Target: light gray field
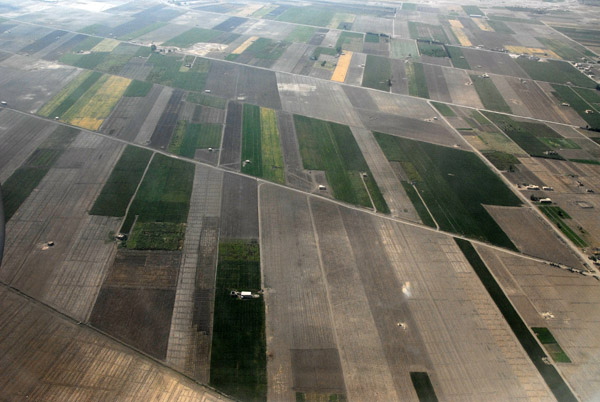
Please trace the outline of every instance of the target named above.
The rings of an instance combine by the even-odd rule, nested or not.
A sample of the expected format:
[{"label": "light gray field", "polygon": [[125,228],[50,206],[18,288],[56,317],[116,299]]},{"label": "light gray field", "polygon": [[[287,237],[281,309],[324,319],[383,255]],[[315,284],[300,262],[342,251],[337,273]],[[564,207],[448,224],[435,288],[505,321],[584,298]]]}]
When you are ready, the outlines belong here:
[{"label": "light gray field", "polygon": [[166,107],[173,92],[173,89],[169,87],[162,87],[147,117],[137,132],[134,141],[139,144],[145,145],[149,144],[152,136],[164,109]]},{"label": "light gray field", "polygon": [[345,83],[352,85],[360,86],[362,82],[364,70],[364,67],[366,63],[366,54],[362,53],[353,53],[349,68],[345,79]]},{"label": "light gray field", "polygon": [[273,70],[285,72],[292,72],[301,59],[309,50],[312,52],[313,47],[307,44],[303,43],[292,43],[278,59],[272,67]]},{"label": "light gray field", "polygon": [[453,103],[464,105],[477,108],[483,108],[483,105],[477,93],[467,72],[463,70],[457,69],[444,68],[443,71],[451,98]]}]

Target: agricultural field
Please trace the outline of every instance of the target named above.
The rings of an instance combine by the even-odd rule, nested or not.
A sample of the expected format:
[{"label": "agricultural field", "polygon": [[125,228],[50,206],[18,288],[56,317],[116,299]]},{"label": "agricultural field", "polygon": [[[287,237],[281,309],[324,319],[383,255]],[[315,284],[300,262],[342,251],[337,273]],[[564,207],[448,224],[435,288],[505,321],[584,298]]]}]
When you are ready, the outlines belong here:
[{"label": "agricultural field", "polygon": [[304,167],[307,170],[325,170],[328,184],[332,187],[334,197],[348,203],[371,207],[371,197],[378,211],[387,212],[388,208],[357,144],[349,128],[343,125],[295,115],[294,121]]},{"label": "agricultural field", "polygon": [[219,148],[221,143],[222,131],[222,124],[198,123],[189,123],[180,119],[177,124],[172,138],[168,148],[169,152],[190,158],[194,158],[197,149]]},{"label": "agricultural field", "polygon": [[208,60],[202,59],[194,61],[194,68],[182,72],[181,68],[184,64],[184,58],[179,55],[164,55],[155,53],[149,56],[148,63],[152,65],[152,69],[147,78],[147,81],[160,84],[184,89],[192,91],[200,91],[204,90],[210,64]]},{"label": "agricultural field", "polygon": [[429,92],[427,84],[427,81],[422,63],[415,63],[411,62],[406,64],[406,74],[408,81],[408,91],[410,95],[425,98],[429,98]]},{"label": "agricultural field", "polygon": [[571,220],[571,217],[563,210],[559,207],[555,206],[539,206],[540,210],[568,237],[577,247],[586,247],[587,243],[571,228],[565,220]]},{"label": "agricultural field", "polygon": [[553,84],[552,87],[555,91],[554,93],[560,102],[563,102],[568,104],[586,121],[590,128],[595,129],[600,129],[600,108],[595,104],[590,104],[585,100],[598,100],[596,93],[586,89],[580,88],[574,90],[572,87],[563,85]]},{"label": "agricultural field", "polygon": [[326,7],[306,6],[304,7],[292,7],[288,8],[280,15],[276,19],[277,21],[288,22],[299,24],[325,27],[328,26],[335,13],[333,9]]},{"label": "agricultural field", "polygon": [[379,56],[367,55],[366,64],[362,82],[362,86],[365,87],[376,89],[388,92],[390,91],[392,74],[391,73],[391,63],[390,59],[384,58]]},{"label": "agricultural field", "polygon": [[[600,51],[600,32],[599,30],[581,28],[569,27],[553,26],[553,28],[564,34],[575,41],[587,47],[589,47],[597,53]],[[586,56],[590,57],[594,56],[588,52]]]},{"label": "agricultural field", "polygon": [[276,116],[274,110],[253,105],[245,104],[243,108],[242,143],[242,151],[241,155],[242,163],[242,172],[283,184],[285,182],[284,173],[283,157],[280,143],[280,139]]},{"label": "agricultural field", "polygon": [[445,46],[439,44],[431,43],[432,42],[417,41],[418,50],[421,55],[425,55],[435,57],[446,57],[448,56],[446,52]]},{"label": "agricultural field", "polygon": [[415,185],[440,228],[513,249],[515,248],[511,241],[487,212],[481,204],[516,206],[520,205],[519,199],[505,186],[503,182],[472,153],[379,133],[374,134],[388,160],[399,163],[409,178]]},{"label": "agricultural field", "polygon": [[593,80],[584,75],[568,62],[554,60],[540,61],[533,61],[524,57],[520,57],[515,60],[532,78],[536,80],[562,84],[570,83],[573,85],[589,88],[595,88],[596,84]]},{"label": "agricultural field", "polygon": [[416,57],[418,54],[418,50],[416,46],[415,41],[406,39],[399,39],[393,38],[391,41],[391,57],[400,59],[407,57]]},{"label": "agricultural field", "polygon": [[495,85],[491,78],[477,75],[470,75],[471,80],[485,108],[491,110],[507,113],[512,113],[510,108]]},{"label": "agricultural field", "polygon": [[304,43],[309,41],[313,37],[316,32],[316,28],[304,26],[296,26],[292,32],[285,38],[286,41],[291,42],[295,42]]},{"label": "agricultural field", "polygon": [[361,52],[363,48],[363,41],[364,35],[359,33],[352,32],[348,32],[344,31],[340,35],[337,42],[335,47],[339,52],[339,49],[351,51],[356,52]]}]

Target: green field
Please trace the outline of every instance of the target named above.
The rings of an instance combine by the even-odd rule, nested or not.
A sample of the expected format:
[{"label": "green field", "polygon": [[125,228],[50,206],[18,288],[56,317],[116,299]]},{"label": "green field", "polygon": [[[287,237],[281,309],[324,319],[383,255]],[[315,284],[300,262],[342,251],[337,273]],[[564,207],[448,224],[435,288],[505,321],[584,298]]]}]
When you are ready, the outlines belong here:
[{"label": "green field", "polygon": [[515,17],[511,17],[499,15],[492,15],[488,14],[487,16],[491,19],[489,20],[494,20],[506,22],[513,22],[527,24],[541,25],[542,24],[540,21],[532,19],[526,19]]},{"label": "green field", "polygon": [[376,89],[388,92],[390,91],[390,81],[392,77],[391,68],[391,60],[388,58],[371,55],[367,55],[365,68],[363,76],[362,86],[365,87]]},{"label": "green field", "polygon": [[469,15],[474,15],[472,14],[479,15],[484,15],[483,11],[478,7],[473,5],[465,5],[461,7],[463,8],[463,10]]},{"label": "green field", "polygon": [[152,155],[151,151],[129,145],[126,147],[108,179],[104,185],[92,208],[89,212],[92,215],[96,215],[120,217],[124,216],[128,205],[142,177],[144,171]]},{"label": "green field", "polygon": [[473,153],[464,151],[379,133],[374,134],[388,160],[401,163],[405,171],[410,176],[422,197],[441,229],[450,231],[512,249],[516,248],[481,204],[493,205],[516,206],[521,204],[519,200],[491,170]]},{"label": "green field", "polygon": [[344,31],[340,35],[336,44],[336,48],[338,52],[340,49],[345,50],[356,52],[361,52],[363,48],[363,41],[364,35],[361,33],[350,32]]},{"label": "green field", "polygon": [[88,89],[94,85],[102,75],[100,72],[84,72],[79,75],[37,112],[40,115],[46,117],[62,117]]},{"label": "green field", "polygon": [[304,43],[309,41],[313,37],[316,32],[316,28],[304,26],[296,26],[292,32],[286,37],[285,41],[289,42],[293,42]]},{"label": "green field", "polygon": [[565,139],[546,125],[539,123],[517,121],[507,116],[488,112],[483,112],[487,117],[501,129],[504,133],[521,147],[526,152],[531,156],[558,159],[563,159],[558,155],[551,154],[546,153],[554,149],[548,144],[557,144],[564,143]]},{"label": "green field", "polygon": [[202,93],[194,92],[188,92],[186,99],[187,101],[205,106],[221,109],[225,109],[227,103],[226,99],[206,94]]},{"label": "green field", "polygon": [[289,42],[281,41],[275,41],[270,39],[264,38],[260,38],[253,43],[242,53],[249,54],[253,57],[258,59],[271,60],[277,60],[283,53],[289,45]]},{"label": "green field", "polygon": [[400,181],[405,191],[418,214],[423,224],[432,227],[436,227],[435,223],[433,219],[429,213],[426,208],[414,187],[409,183],[405,181]]},{"label": "green field", "polygon": [[444,116],[448,117],[452,117],[456,116],[455,112],[453,111],[451,107],[446,104],[437,102],[431,102],[432,105]]},{"label": "green field", "polygon": [[[121,229],[124,234],[130,232],[137,215],[137,224],[158,223],[184,224],[187,220],[194,175],[194,165],[190,163],[171,158],[157,153],[153,159],[134,199]],[[161,230],[162,225],[145,225],[138,231],[132,230],[133,245],[138,242],[145,243],[147,239],[138,239],[135,235],[153,239],[162,238],[160,233],[151,233],[151,229]],[[164,245],[153,241],[155,249],[169,248],[173,243],[180,244],[184,237],[173,238],[172,225],[164,225],[167,231],[162,235],[165,239]],[[128,240],[127,247],[131,246]]]},{"label": "green field", "polygon": [[471,69],[471,68],[464,56],[462,52],[461,48],[458,47],[446,46],[446,49],[454,67],[458,68],[467,69]]},{"label": "green field", "polygon": [[547,357],[542,348],[537,342],[527,326],[512,304],[471,243],[465,240],[454,238],[457,244],[477,275],[529,357],[558,401],[565,402],[576,402],[577,398],[572,394],[569,388],[553,365],[548,365],[543,359]]},{"label": "green field", "polygon": [[410,95],[425,98],[429,98],[429,94],[425,75],[422,63],[412,63],[412,62],[405,65],[406,70],[406,74],[408,81],[408,87]]},{"label": "green field", "polygon": [[435,57],[447,57],[448,55],[445,50],[445,46],[429,42],[421,41],[417,41],[418,48],[421,55],[425,55]]},{"label": "green field", "polygon": [[83,54],[69,53],[65,54],[59,58],[59,62],[81,68],[88,69],[95,69],[98,65],[102,63],[106,57],[111,53],[108,52],[95,52],[91,53]]},{"label": "green field", "polygon": [[222,132],[222,125],[209,123],[189,123],[180,119],[177,123],[176,128],[168,148],[169,152],[189,158],[194,158],[197,149],[218,148],[220,147]]},{"label": "green field", "polygon": [[[191,91],[203,91],[208,73],[207,71],[195,71],[191,69],[185,72],[179,71],[183,64],[183,60],[180,55],[165,55],[154,53],[149,57],[147,64],[152,64],[153,68],[146,80],[151,82],[184,89]],[[200,64],[205,64],[209,61]]]},{"label": "green field", "polygon": [[103,40],[103,39],[104,38],[88,36],[90,37],[87,37],[81,42],[77,44],[72,48],[71,47],[71,52],[76,53],[80,51],[89,51]]},{"label": "green field", "polygon": [[544,346],[555,362],[566,363],[571,363],[571,361],[564,351],[560,346],[548,328],[544,327],[531,327],[532,330]]},{"label": "green field", "polygon": [[385,213],[390,212],[388,208],[349,127],[344,125],[306,117],[304,116],[294,115],[294,120],[304,167],[308,170],[325,170],[328,182],[332,189],[335,198],[349,203],[371,207],[371,202],[360,175],[361,172],[367,173],[366,183],[377,210]]},{"label": "green field", "polygon": [[129,41],[138,37],[144,35],[160,28],[168,24],[165,22],[155,22],[153,23],[148,25],[135,31],[129,33],[119,37],[118,39],[120,40]]},{"label": "green field", "polygon": [[537,40],[551,50],[558,54],[561,58],[574,61],[580,61],[582,57],[589,56],[585,53],[591,53],[587,49],[573,42],[566,42],[562,40],[538,37]]},{"label": "green field", "polygon": [[242,161],[250,160],[250,163],[242,162],[242,172],[283,184],[285,181],[283,161],[276,115],[274,110],[260,107],[248,104],[244,104],[243,110],[242,143]]},{"label": "green field", "polygon": [[410,372],[411,381],[416,392],[419,400],[419,402],[437,402],[438,400],[435,391],[427,373],[428,372]]},{"label": "green field", "polygon": [[374,33],[366,33],[365,38],[365,42],[374,43],[379,43],[379,35]]},{"label": "green field", "polygon": [[582,248],[587,246],[587,244],[575,231],[570,228],[568,224],[563,221],[566,219],[570,220],[572,218],[563,210],[557,206],[540,206],[540,210],[572,241],[576,246]]},{"label": "green field", "polygon": [[[577,28],[567,27],[553,26],[553,28],[566,35],[572,39],[586,46],[593,46],[597,47],[600,46],[600,30],[588,29]],[[594,53],[586,49],[585,55],[589,57],[593,57]]]},{"label": "green field", "polygon": [[397,39],[393,38],[395,39],[391,39],[391,57],[396,58],[415,57],[418,55],[418,51],[415,42],[411,40],[405,39]]},{"label": "green field", "polygon": [[507,25],[503,22],[502,21],[489,19],[487,22],[494,30],[495,32],[507,34],[515,34],[515,32]]},{"label": "green field", "polygon": [[548,60],[545,62],[534,61],[524,57],[519,57],[515,60],[527,73],[532,79],[547,82],[565,84],[570,82],[574,85],[583,87],[592,88],[596,88],[596,83],[567,62],[554,60]]},{"label": "green field", "polygon": [[141,81],[137,80],[133,80],[125,91],[123,96],[128,97],[144,97],[148,94],[151,89],[153,85],[151,82]]},{"label": "green field", "polygon": [[73,128],[62,126],[58,126],[50,135],[2,185],[2,200],[4,208],[4,217],[6,222],[11,218],[21,205],[34,190],[59,158],[67,147],[72,143],[79,131]]},{"label": "green field", "polygon": [[495,150],[485,150],[481,152],[496,168],[502,171],[512,171],[515,165],[520,164],[520,161],[513,155],[509,153],[504,152]]},{"label": "green field", "polygon": [[600,112],[600,91],[598,90],[587,89],[585,88],[572,87],[572,89],[593,107],[596,111]]},{"label": "green field", "polygon": [[[559,99],[559,101],[568,103],[588,124],[591,129],[600,129],[600,114],[596,107],[596,108],[589,104],[584,100],[584,96],[579,95],[573,91],[571,87],[555,84],[551,84],[554,90],[553,94]],[[592,110],[592,113],[586,113],[586,110]]]},{"label": "green field", "polygon": [[191,46],[196,43],[203,42],[212,42],[210,41],[223,33],[220,31],[207,29],[197,28],[193,28],[163,43],[163,46],[173,46],[182,48],[186,48]]},{"label": "green field", "polygon": [[256,293],[261,289],[260,252],[258,243],[239,240],[231,240],[219,243],[219,252],[215,293],[214,316],[210,370],[210,385],[235,398],[246,401],[265,401],[267,394],[265,315],[264,297],[242,300],[230,296],[230,291],[249,291]]},{"label": "green field", "polygon": [[292,7],[283,12],[280,16],[276,18],[279,21],[288,22],[306,25],[320,26],[325,27],[329,24],[335,13],[334,8],[311,6],[307,6],[303,7]]},{"label": "green field", "polygon": [[510,108],[496,87],[491,78],[485,78],[481,76],[471,74],[470,77],[479,96],[485,108],[491,110],[507,113],[512,113]]}]

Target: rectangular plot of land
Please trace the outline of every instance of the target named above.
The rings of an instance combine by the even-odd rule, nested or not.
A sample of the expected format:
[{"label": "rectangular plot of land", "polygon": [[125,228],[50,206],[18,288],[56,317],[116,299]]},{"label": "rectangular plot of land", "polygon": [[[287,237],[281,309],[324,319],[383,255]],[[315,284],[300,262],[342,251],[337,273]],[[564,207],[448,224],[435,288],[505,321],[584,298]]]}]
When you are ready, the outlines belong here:
[{"label": "rectangular plot of land", "polygon": [[227,173],[223,181],[222,200],[221,226],[220,237],[227,239],[258,239],[258,227],[257,180],[233,174]]},{"label": "rectangular plot of land", "polygon": [[159,120],[150,140],[151,146],[164,149],[167,147],[170,141],[177,122],[179,110],[181,106],[181,101],[185,91],[177,89],[173,91],[173,92]]},{"label": "rectangular plot of land", "polygon": [[338,349],[291,349],[292,365],[292,369],[294,380],[294,390],[297,392],[312,393],[310,392],[329,393],[337,393],[341,394],[345,392],[344,381],[339,358]]},{"label": "rectangular plot of land", "polygon": [[227,110],[226,125],[224,130],[224,134],[221,152],[220,165],[226,167],[230,167],[238,171],[240,167],[242,132],[242,104],[235,102],[230,102]]},{"label": "rectangular plot of land", "polygon": [[60,30],[56,30],[51,32],[45,36],[37,40],[31,44],[21,49],[19,53],[27,54],[31,54],[36,53],[42,50],[49,45],[63,36],[67,34],[67,31]]},{"label": "rectangular plot of land", "polygon": [[231,17],[225,21],[213,27],[213,29],[222,31],[231,32],[244,23],[249,20],[247,18],[235,17]]}]

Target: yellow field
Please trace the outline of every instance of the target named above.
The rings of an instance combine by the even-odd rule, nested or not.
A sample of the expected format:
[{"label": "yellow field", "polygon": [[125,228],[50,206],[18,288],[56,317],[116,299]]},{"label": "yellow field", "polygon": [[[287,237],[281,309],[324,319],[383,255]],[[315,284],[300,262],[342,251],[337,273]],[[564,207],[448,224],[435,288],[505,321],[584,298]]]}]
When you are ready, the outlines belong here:
[{"label": "yellow field", "polygon": [[328,26],[330,28],[337,29],[340,23],[345,22],[353,23],[356,17],[354,14],[340,13],[335,13],[331,21]]},{"label": "yellow field", "polygon": [[449,21],[452,27],[455,28],[461,28],[459,29],[465,28],[459,20],[455,20],[451,19]]},{"label": "yellow field", "polygon": [[253,14],[257,11],[263,7],[263,5],[261,4],[250,4],[252,5],[247,5],[238,10],[234,13],[234,15],[242,17],[247,17]]},{"label": "yellow field", "polygon": [[113,39],[104,39],[99,43],[91,49],[91,52],[110,52],[120,44],[120,41]]},{"label": "yellow field", "polygon": [[335,69],[331,79],[332,81],[343,82],[345,81],[346,75],[351,61],[352,55],[352,51],[345,51],[345,53],[341,55],[338,60],[337,65]]},{"label": "yellow field", "polygon": [[558,59],[562,58],[552,51],[544,49],[520,46],[505,45],[504,48],[511,53],[526,54],[544,57],[550,57]]},{"label": "yellow field", "polygon": [[82,96],[64,116],[65,120],[71,124],[91,130],[97,130],[108,115],[114,106],[121,97],[132,80],[116,76],[110,76],[104,80],[104,76]]},{"label": "yellow field", "polygon": [[493,28],[486,22],[488,21],[483,20],[480,18],[472,18],[472,20],[481,30],[491,32],[495,32]]},{"label": "yellow field", "polygon": [[53,117],[48,115],[59,106],[64,100],[68,98],[75,89],[89,77],[93,73],[90,71],[86,71],[81,73],[66,86],[55,96],[38,111],[39,115],[47,117]]},{"label": "yellow field", "polygon": [[232,52],[232,54],[240,54],[242,53],[251,45],[257,40],[260,38],[257,36],[253,36],[248,39]]},{"label": "yellow field", "polygon": [[263,173],[263,177],[269,180],[279,183],[284,184],[285,180],[283,159],[280,142],[280,137],[277,125],[277,120],[275,110],[262,107],[260,109],[261,135],[261,149]]}]

